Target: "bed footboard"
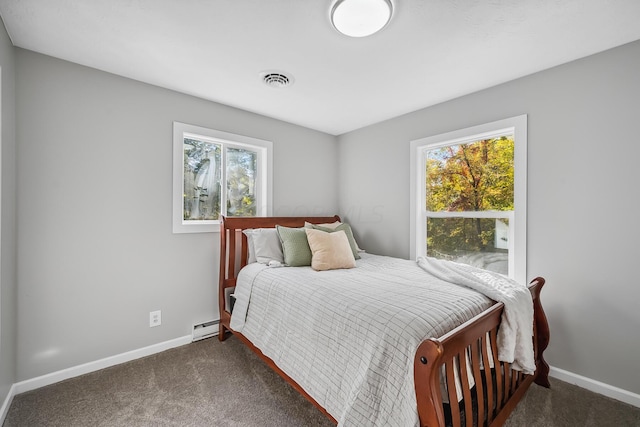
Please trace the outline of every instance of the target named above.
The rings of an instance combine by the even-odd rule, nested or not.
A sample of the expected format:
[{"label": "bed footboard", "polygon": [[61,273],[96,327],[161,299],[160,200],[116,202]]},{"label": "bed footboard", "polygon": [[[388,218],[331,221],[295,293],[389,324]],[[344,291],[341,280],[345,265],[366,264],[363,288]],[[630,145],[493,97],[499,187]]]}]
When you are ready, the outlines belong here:
[{"label": "bed footboard", "polygon": [[417,400],[421,426],[500,426],[505,422],[532,382],[549,388],[549,367],[542,355],[549,342],[549,326],[540,301],[540,292],[545,282],[543,278],[536,278],[531,282],[530,289],[534,303],[534,349],[536,361],[536,372],[531,376],[511,369],[510,364],[498,361],[497,334],[504,305],[499,303],[440,338],[426,340],[418,347],[414,362],[414,372]]}]

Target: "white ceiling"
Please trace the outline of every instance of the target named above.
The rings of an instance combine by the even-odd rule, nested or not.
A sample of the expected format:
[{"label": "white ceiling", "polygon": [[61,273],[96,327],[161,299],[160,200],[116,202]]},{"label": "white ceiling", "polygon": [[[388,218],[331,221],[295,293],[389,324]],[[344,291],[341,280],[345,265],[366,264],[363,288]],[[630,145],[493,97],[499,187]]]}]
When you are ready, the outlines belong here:
[{"label": "white ceiling", "polygon": [[[329,9],[335,0],[0,0],[0,13],[14,45],[123,76],[337,135],[620,45],[640,39],[640,0],[393,0],[395,11],[390,23],[383,31],[367,38],[349,38],[335,31],[329,21]],[[294,76],[295,84],[279,90],[265,85],[259,75],[266,70],[282,70]]]}]

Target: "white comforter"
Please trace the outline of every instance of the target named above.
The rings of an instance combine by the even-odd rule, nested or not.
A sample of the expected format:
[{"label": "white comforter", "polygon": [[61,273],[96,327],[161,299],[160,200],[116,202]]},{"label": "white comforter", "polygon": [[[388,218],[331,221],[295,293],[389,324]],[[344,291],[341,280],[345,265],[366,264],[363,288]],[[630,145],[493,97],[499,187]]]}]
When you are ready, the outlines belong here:
[{"label": "white comforter", "polygon": [[501,274],[454,262],[427,257],[420,257],[417,261],[419,266],[429,273],[443,280],[474,289],[495,300],[504,303],[504,308],[498,333],[498,359],[512,364],[511,368],[532,375],[536,370],[532,336],[533,332],[533,322],[534,314],[532,297],[530,291],[523,285]]},{"label": "white comforter", "polygon": [[364,254],[354,269],[317,272],[308,267],[270,268],[260,264],[250,264],[239,273],[235,294],[236,300],[230,328],[242,333],[269,357],[337,420],[339,426],[418,426],[413,376],[413,359],[418,345],[426,338],[440,336],[489,307],[493,302],[479,292],[444,281],[428,274],[414,261]]}]

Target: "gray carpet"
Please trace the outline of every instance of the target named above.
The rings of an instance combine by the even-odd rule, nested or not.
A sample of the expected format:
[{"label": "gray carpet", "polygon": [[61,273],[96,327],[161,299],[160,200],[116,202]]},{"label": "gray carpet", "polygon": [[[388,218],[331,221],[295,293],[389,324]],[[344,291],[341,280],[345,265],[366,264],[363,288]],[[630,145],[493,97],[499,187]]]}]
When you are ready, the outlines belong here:
[{"label": "gray carpet", "polygon": [[[3,426],[65,426],[217,426],[275,427],[330,426],[334,425],[235,338],[231,337],[222,343],[215,338],[183,346],[141,359],[105,369],[15,396]],[[506,426],[640,426],[640,408],[636,408],[559,381],[552,379],[552,389],[546,389],[533,385],[508,421]]]}]

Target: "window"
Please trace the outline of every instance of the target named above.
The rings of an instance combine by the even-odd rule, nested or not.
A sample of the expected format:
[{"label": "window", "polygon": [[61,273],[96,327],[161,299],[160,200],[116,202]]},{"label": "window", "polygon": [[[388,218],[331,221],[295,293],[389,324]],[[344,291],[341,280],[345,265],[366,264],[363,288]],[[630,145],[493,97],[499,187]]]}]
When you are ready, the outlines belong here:
[{"label": "window", "polygon": [[272,146],[271,142],[177,122],[174,122],[173,163],[173,233],[210,232],[218,232],[220,215],[231,216],[266,216],[271,214],[271,188],[272,176],[271,157]]},{"label": "window", "polygon": [[525,115],[422,139],[411,142],[411,258],[425,255],[464,263],[499,272],[515,279],[522,283],[526,283],[526,182],[527,120]]}]

